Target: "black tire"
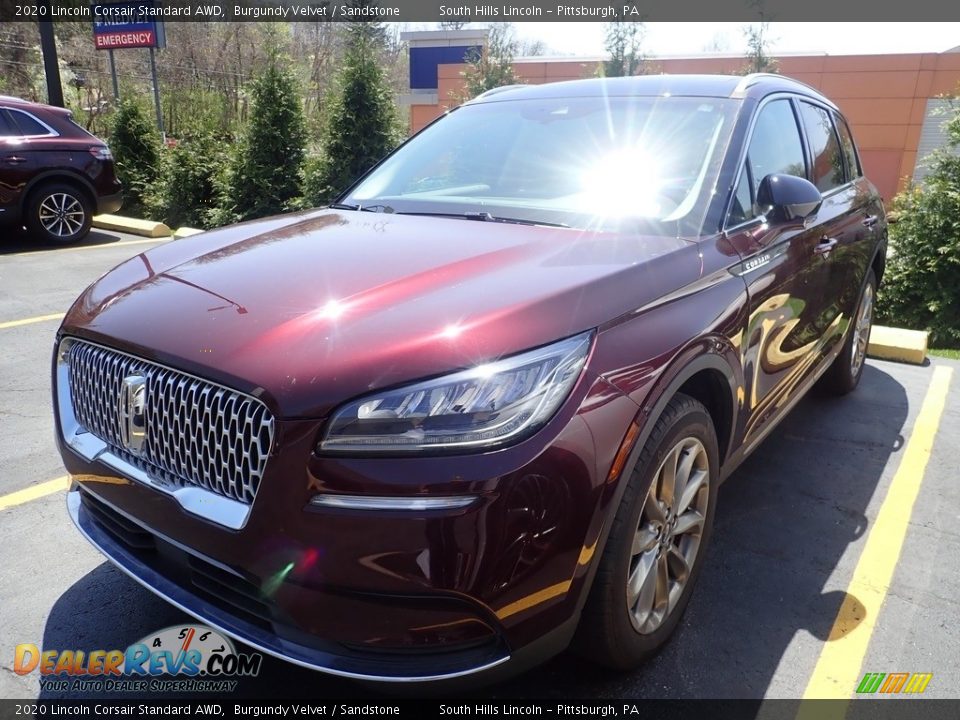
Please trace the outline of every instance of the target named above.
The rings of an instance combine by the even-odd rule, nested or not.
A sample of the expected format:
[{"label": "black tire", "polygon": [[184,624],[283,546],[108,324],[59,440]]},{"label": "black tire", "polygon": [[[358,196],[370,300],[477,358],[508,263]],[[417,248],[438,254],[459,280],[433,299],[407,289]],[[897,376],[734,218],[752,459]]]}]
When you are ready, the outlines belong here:
[{"label": "black tire", "polygon": [[[826,393],[838,396],[846,395],[854,390],[860,381],[865,363],[865,353],[872,329],[873,310],[875,306],[877,283],[875,273],[870,268],[858,301],[856,310],[841,351],[822,378],[820,385]],[[868,313],[865,329],[861,323],[861,331],[857,333],[857,325],[862,319],[861,312]],[[854,352],[862,355],[857,363],[854,363]],[[858,338],[863,341],[858,348]]]},{"label": "black tire", "polygon": [[32,236],[48,244],[70,244],[78,241],[87,235],[91,227],[93,212],[93,204],[87,194],[73,185],[62,183],[51,183],[42,186],[32,192],[27,202],[25,223]]},{"label": "black tire", "polygon": [[[677,626],[687,606],[701,569],[710,538],[717,492],[719,464],[718,442],[710,415],[702,404],[689,396],[678,394],[669,403],[655,425],[626,481],[627,485],[611,529],[578,629],[574,647],[582,655],[593,662],[619,670],[634,669],[659,651]],[[695,450],[699,459],[702,449],[710,466],[706,469],[707,487],[696,491],[697,503],[704,492],[706,505],[697,549],[685,583],[680,587],[677,600],[655,628],[637,628],[634,612],[629,607],[627,584],[632,569],[647,553],[633,554],[634,540],[649,493],[659,471],[671,451],[689,439],[699,442],[701,447]]]}]

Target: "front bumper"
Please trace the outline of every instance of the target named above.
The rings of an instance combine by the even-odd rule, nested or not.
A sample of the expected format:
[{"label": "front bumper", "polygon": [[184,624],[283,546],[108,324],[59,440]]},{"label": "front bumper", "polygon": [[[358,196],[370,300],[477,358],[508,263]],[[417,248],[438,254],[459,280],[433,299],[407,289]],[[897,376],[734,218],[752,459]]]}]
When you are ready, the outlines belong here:
[{"label": "front bumper", "polygon": [[[84,502],[84,491],[74,488],[67,495],[68,512],[81,534],[123,572],[144,587],[196,619],[262,652],[307,668],[350,679],[381,682],[419,682],[448,680],[489,670],[506,662],[511,656],[502,648],[489,648],[455,656],[450,654],[409,656],[358,657],[324,651],[285,640],[223,609],[172,581],[145,562],[106,528],[103,520],[97,521],[97,512],[90,509],[89,498]],[[109,512],[115,513],[132,525],[136,524],[114,508],[104,507]]]}]

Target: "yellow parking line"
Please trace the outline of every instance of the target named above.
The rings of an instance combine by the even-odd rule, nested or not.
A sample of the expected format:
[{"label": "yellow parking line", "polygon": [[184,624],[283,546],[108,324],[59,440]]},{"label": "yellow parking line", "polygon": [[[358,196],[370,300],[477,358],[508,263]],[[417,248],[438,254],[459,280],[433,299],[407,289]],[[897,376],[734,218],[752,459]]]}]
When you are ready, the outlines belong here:
[{"label": "yellow parking line", "polygon": [[0,511],[67,489],[69,485],[69,476],[64,476],[48,481],[5,495],[0,496]]},{"label": "yellow parking line", "polygon": [[[827,641],[824,645],[803,697],[807,699],[819,698],[850,699],[860,678],[862,664],[902,549],[914,503],[918,494],[944,408],[953,368],[938,365],[935,370],[899,465],[868,536]],[[829,707],[831,717],[843,717],[846,711],[846,703],[826,707],[804,704],[797,716],[825,717],[824,712]],[[891,657],[891,670],[904,670]]]},{"label": "yellow parking line", "polygon": [[35,323],[58,320],[62,319],[65,315],[62,313],[54,313],[56,314],[51,314],[10,321],[0,322],[0,330],[27,325]]}]

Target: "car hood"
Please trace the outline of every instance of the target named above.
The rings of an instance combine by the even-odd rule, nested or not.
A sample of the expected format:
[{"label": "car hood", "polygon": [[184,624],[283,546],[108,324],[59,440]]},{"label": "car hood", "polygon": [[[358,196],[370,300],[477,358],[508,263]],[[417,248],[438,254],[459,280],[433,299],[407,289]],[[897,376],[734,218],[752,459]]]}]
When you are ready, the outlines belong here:
[{"label": "car hood", "polygon": [[605,324],[695,279],[701,274],[697,246],[685,240],[467,220],[322,210],[245,223],[159,246],[126,261],[85,290],[63,322],[62,333],[83,337],[262,396],[280,417],[321,417],[347,399],[380,388],[448,372],[560,339]]}]

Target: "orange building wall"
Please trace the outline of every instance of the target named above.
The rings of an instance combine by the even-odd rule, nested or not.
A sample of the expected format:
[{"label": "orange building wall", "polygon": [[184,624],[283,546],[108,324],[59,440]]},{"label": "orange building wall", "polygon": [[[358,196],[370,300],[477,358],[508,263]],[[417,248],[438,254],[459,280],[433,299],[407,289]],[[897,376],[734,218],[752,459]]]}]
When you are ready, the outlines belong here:
[{"label": "orange building wall", "polygon": [[[960,89],[960,53],[839,56],[788,56],[779,58],[779,72],[817,88],[838,105],[849,121],[858,144],[866,173],[878,187],[885,200],[889,201],[914,170],[927,99]],[[595,61],[561,60],[515,62],[515,72],[525,83],[536,84],[593,77],[598,67]],[[438,67],[438,105],[416,105],[411,107],[411,130],[418,130],[457,102],[454,98],[462,88],[463,65],[453,64]],[[742,71],[743,58],[702,57],[652,60],[652,71],[668,73],[736,73]]]}]

